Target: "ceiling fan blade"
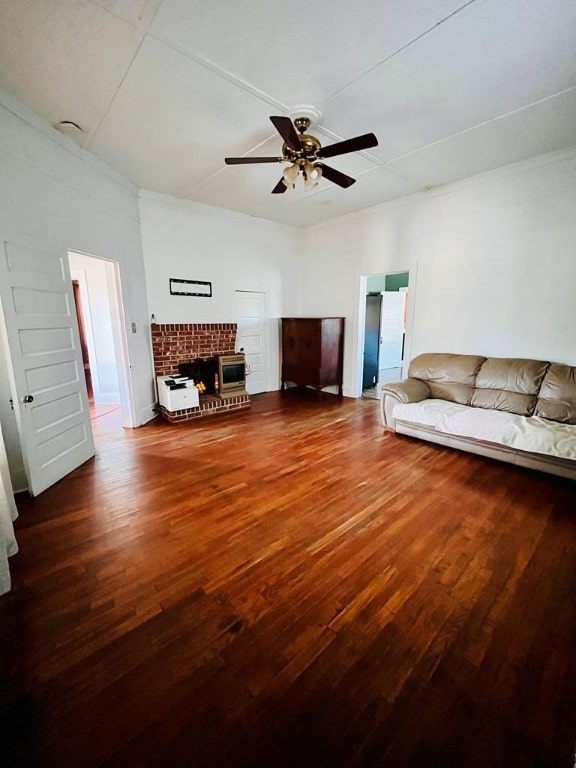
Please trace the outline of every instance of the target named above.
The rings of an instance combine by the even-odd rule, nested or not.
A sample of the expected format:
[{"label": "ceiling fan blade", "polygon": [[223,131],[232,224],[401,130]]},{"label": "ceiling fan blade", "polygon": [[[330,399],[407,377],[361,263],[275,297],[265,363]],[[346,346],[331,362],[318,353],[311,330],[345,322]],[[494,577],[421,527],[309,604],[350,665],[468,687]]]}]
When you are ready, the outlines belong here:
[{"label": "ceiling fan blade", "polygon": [[233,157],[229,158],[225,158],[225,163],[228,165],[248,164],[263,163],[273,163],[282,162],[284,158],[274,157]]},{"label": "ceiling fan blade", "polygon": [[370,148],[378,145],[378,141],[376,137],[373,133],[369,133],[357,137],[332,144],[318,150],[317,156],[321,158],[331,157]]},{"label": "ceiling fan blade", "polygon": [[287,188],[284,182],[282,177],[272,191],[272,194],[280,194],[286,192]]},{"label": "ceiling fan blade", "polygon": [[290,118],[283,116],[270,116],[270,119],[288,147],[295,151],[299,151],[301,149],[301,145],[298,134]]},{"label": "ceiling fan blade", "polygon": [[347,188],[354,184],[357,180],[333,168],[322,163],[316,163],[315,166],[321,168],[323,177],[343,188]]}]

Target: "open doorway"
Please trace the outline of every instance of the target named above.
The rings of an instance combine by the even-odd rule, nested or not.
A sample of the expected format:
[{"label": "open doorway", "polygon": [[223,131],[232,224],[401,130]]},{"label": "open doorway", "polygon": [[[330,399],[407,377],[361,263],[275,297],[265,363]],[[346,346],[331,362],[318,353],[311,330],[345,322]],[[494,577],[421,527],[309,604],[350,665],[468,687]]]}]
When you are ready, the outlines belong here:
[{"label": "open doorway", "polygon": [[[0,260],[0,381],[2,431],[9,436],[9,467],[14,487],[38,495],[94,456],[94,424],[90,419],[83,373],[84,368],[68,253],[28,238],[4,242],[5,259]],[[135,426],[125,322],[120,289],[119,266],[117,262],[95,259],[106,264],[109,295],[108,310],[111,319],[120,403],[120,415],[116,429]],[[81,279],[76,292],[81,293]],[[84,307],[83,318],[88,315]]]},{"label": "open doorway", "polygon": [[386,273],[368,276],[365,285],[365,301],[364,324],[360,334],[362,340],[362,395],[366,397],[379,398],[382,384],[392,381],[398,381],[403,378],[404,356],[406,344],[406,331],[408,312],[407,294],[408,290],[409,271]]},{"label": "open doorway", "polygon": [[89,407],[91,422],[113,413],[118,427],[133,425],[128,387],[126,346],[119,287],[118,266],[115,262],[75,252],[69,252],[68,257],[73,288]]}]

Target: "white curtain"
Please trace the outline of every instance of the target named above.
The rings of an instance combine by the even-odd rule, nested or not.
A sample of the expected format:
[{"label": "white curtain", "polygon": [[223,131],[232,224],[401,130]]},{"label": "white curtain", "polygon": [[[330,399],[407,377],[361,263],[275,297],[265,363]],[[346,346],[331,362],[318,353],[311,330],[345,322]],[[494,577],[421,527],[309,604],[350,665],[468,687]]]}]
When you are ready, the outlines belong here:
[{"label": "white curtain", "polygon": [[10,477],[5,446],[0,425],[0,596],[10,590],[11,584],[8,562],[8,557],[16,553],[18,549],[14,533],[13,522],[17,516],[17,512]]}]

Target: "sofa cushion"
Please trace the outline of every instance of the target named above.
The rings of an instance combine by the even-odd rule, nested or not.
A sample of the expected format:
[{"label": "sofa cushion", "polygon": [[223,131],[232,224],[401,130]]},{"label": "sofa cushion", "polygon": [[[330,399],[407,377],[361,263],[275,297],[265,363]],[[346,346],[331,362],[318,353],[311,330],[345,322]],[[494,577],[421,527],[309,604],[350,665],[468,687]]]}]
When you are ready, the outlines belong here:
[{"label": "sofa cushion", "polygon": [[472,394],[477,374],[486,358],[481,356],[440,353],[424,353],[413,359],[410,365],[408,376],[426,381],[429,387],[431,397],[467,405]]},{"label": "sofa cushion", "polygon": [[540,387],[550,363],[546,361],[523,359],[501,358],[488,358],[482,365],[476,378],[475,390],[470,399],[470,405],[477,407],[508,412],[525,416],[530,416],[534,413],[537,397]]},{"label": "sofa cushion", "polygon": [[541,386],[535,410],[535,415],[551,420],[574,425],[576,421],[576,367],[553,363],[547,371]]},{"label": "sofa cushion", "polygon": [[536,416],[528,417],[494,410],[487,412],[477,408],[436,400],[427,399],[417,403],[397,404],[394,408],[393,414],[398,427],[399,422],[426,427],[445,435],[453,435],[503,445],[513,449],[531,452],[568,460],[576,461],[576,426],[554,422]]}]

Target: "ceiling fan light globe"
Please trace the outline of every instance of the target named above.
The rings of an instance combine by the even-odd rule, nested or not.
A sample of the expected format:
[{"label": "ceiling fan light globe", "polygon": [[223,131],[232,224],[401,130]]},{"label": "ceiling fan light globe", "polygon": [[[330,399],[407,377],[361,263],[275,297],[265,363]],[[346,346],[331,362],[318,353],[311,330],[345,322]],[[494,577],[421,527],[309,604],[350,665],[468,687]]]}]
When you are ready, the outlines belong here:
[{"label": "ceiling fan light globe", "polygon": [[287,188],[295,189],[296,180],[299,174],[300,169],[299,164],[295,163],[285,168],[283,175],[283,181]]},{"label": "ceiling fan light globe", "polygon": [[317,186],[322,174],[322,170],[311,163],[307,161],[303,169],[303,173],[305,185],[305,190],[310,190]]}]

